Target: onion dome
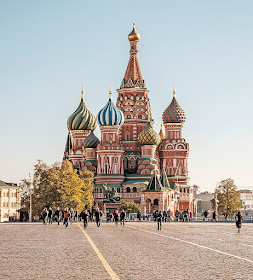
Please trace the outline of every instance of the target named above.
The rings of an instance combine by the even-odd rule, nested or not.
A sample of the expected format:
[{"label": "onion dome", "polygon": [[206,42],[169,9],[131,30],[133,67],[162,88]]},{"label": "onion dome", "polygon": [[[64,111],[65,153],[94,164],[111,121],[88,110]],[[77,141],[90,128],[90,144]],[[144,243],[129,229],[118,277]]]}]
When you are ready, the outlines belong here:
[{"label": "onion dome", "polygon": [[111,98],[111,90],[109,93],[109,100],[103,109],[100,110],[97,116],[97,120],[100,126],[122,126],[124,122],[124,116],[121,110],[118,109],[112,101]]},{"label": "onion dome", "polygon": [[160,130],[159,135],[161,139],[161,140],[165,139],[165,136],[162,129],[162,123],[161,126]]},{"label": "onion dome", "polygon": [[173,98],[170,104],[165,110],[163,113],[162,117],[164,125],[166,123],[181,123],[185,122],[186,116],[184,111],[178,103],[175,96],[175,91],[173,91]]},{"label": "onion dome", "polygon": [[83,95],[83,91],[81,91],[81,101],[78,107],[72,115],[68,118],[67,125],[69,130],[95,130],[97,126],[96,118],[95,117],[88,109],[84,101]]},{"label": "onion dome", "polygon": [[93,132],[93,130],[91,130],[91,132],[88,137],[84,140],[84,144],[83,142],[85,148],[96,148],[97,146],[100,142],[100,141],[95,135]]},{"label": "onion dome", "polygon": [[161,139],[160,138],[159,134],[156,132],[154,130],[149,122],[144,130],[141,131],[138,136],[138,140],[141,145],[157,145],[159,144]]},{"label": "onion dome", "polygon": [[138,41],[140,40],[140,36],[136,30],[135,27],[135,23],[133,23],[133,27],[132,31],[128,36],[128,40],[131,41]]}]

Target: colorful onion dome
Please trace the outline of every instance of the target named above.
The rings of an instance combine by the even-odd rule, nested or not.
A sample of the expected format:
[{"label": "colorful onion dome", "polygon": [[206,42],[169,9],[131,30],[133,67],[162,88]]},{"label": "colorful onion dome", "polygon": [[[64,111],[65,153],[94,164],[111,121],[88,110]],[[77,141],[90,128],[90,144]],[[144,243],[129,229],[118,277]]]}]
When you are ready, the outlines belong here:
[{"label": "colorful onion dome", "polygon": [[97,120],[100,126],[119,126],[123,125],[124,121],[124,116],[121,110],[118,109],[114,104],[111,99],[111,90],[109,93],[109,100],[103,109],[100,110],[97,116]]},{"label": "colorful onion dome", "polygon": [[161,139],[161,140],[165,139],[165,137],[164,133],[162,129],[162,125],[161,123],[159,135]]},{"label": "colorful onion dome", "polygon": [[169,106],[167,107],[163,113],[162,117],[164,125],[166,123],[181,123],[185,122],[186,116],[184,111],[178,103],[175,96],[175,91],[173,91],[173,98]]},{"label": "colorful onion dome", "polygon": [[131,41],[138,41],[140,40],[140,36],[136,30],[135,27],[135,23],[133,23],[133,27],[132,31],[128,36],[128,40]]},{"label": "colorful onion dome", "polygon": [[84,141],[84,143],[83,143],[85,148],[96,148],[97,146],[100,142],[100,141],[95,135],[93,132],[93,131],[92,129],[89,135]]},{"label": "colorful onion dome", "polygon": [[150,123],[149,121],[145,129],[140,132],[138,136],[138,140],[141,145],[157,145],[159,144],[161,139],[160,138],[159,134],[156,132],[155,132]]},{"label": "colorful onion dome", "polygon": [[84,101],[83,95],[83,91],[81,91],[81,101],[78,107],[72,115],[68,118],[67,125],[69,130],[95,130],[97,126],[96,118],[95,117],[88,109]]}]

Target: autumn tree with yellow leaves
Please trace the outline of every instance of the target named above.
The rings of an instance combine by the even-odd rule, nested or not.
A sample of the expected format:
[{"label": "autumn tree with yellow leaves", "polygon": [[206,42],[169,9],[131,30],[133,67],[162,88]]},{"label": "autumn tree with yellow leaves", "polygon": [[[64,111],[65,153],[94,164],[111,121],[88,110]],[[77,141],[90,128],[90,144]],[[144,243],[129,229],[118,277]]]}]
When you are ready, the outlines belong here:
[{"label": "autumn tree with yellow leaves", "polygon": [[[61,208],[68,207],[80,211],[85,208],[91,208],[93,204],[93,198],[92,194],[93,186],[93,173],[89,171],[80,172],[79,175],[70,162],[65,160],[61,163],[55,163],[50,166],[40,161],[34,166],[35,173],[33,185],[34,185],[33,200],[33,215],[39,215],[44,207],[51,207],[55,210],[58,206]],[[24,198],[25,203],[24,208],[28,210],[30,201]]]},{"label": "autumn tree with yellow leaves", "polygon": [[[239,198],[239,191],[238,191],[233,179],[229,178],[230,179],[222,180],[221,182],[217,188],[216,189],[215,194],[217,198],[218,213],[226,218],[230,217],[231,219],[236,213],[236,212],[242,208],[242,204]],[[212,200],[213,209],[215,210],[215,200],[216,199]]]}]

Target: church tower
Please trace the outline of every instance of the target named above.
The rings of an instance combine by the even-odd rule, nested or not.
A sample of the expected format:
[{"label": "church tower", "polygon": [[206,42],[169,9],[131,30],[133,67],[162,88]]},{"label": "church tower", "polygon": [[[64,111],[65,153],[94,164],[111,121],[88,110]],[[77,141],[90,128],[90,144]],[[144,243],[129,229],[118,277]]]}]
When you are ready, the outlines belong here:
[{"label": "church tower", "polygon": [[164,111],[162,116],[163,122],[165,129],[165,136],[159,145],[158,149],[160,161],[160,168],[164,167],[169,180],[171,182],[183,184],[188,185],[189,181],[188,174],[188,166],[189,144],[185,140],[182,135],[183,124],[186,118],[185,113],[178,103],[176,99],[176,94],[173,90],[173,98],[169,106]]},{"label": "church tower", "polygon": [[68,119],[67,124],[68,130],[68,134],[67,141],[64,154],[64,159],[67,159],[71,161],[75,169],[81,170],[83,165],[84,157],[84,145],[83,145],[85,138],[89,136],[91,130],[95,130],[97,125],[95,116],[89,111],[84,101],[84,92],[82,89],[81,94],[81,99],[80,103],[78,107],[75,111]]},{"label": "church tower", "polygon": [[136,30],[134,23],[132,33],[129,34],[128,39],[130,43],[130,56],[127,68],[120,87],[117,91],[118,92],[117,107],[123,112],[125,120],[123,125],[120,129],[119,134],[124,150],[124,168],[127,173],[136,173],[138,168],[138,162],[141,157],[141,146],[137,139],[139,134],[147,125],[148,121],[152,119],[151,114],[150,102],[148,96],[148,91],[145,84],[140,67],[138,59],[138,43],[140,39],[140,36]]},{"label": "church tower", "polygon": [[97,146],[97,174],[95,180],[96,185],[106,183],[109,185],[119,185],[123,182],[125,178],[124,174],[123,159],[123,155],[124,151],[119,138],[119,128],[123,125],[124,121],[124,117],[122,112],[115,106],[111,99],[112,92],[109,92],[109,99],[107,103],[104,108],[100,110],[97,116],[97,120],[100,127],[101,133],[101,142]]}]

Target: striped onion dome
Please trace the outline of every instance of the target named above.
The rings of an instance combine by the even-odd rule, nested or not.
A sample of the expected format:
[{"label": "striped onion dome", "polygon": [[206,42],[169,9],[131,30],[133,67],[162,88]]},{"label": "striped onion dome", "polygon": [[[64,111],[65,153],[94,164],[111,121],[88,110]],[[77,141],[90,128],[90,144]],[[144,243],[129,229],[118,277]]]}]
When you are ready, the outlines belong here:
[{"label": "striped onion dome", "polygon": [[163,113],[162,117],[164,125],[166,123],[181,123],[185,122],[186,116],[184,111],[178,103],[175,96],[175,91],[173,91],[173,98],[169,106],[167,107]]},{"label": "striped onion dome", "polygon": [[92,129],[89,135],[84,141],[84,147],[87,148],[96,148],[97,146],[100,142],[100,141],[95,135],[93,132],[93,131]]},{"label": "striped onion dome", "polygon": [[95,130],[97,126],[96,118],[95,117],[88,109],[84,101],[83,95],[83,91],[82,90],[81,101],[78,107],[73,114],[69,117],[67,122],[67,126],[69,130]]},{"label": "striped onion dome", "polygon": [[97,116],[97,120],[99,125],[102,126],[119,126],[123,125],[124,121],[124,116],[121,110],[118,109],[114,104],[111,99],[111,92],[109,92],[109,100],[103,109],[100,110]]},{"label": "striped onion dome", "polygon": [[141,145],[157,145],[159,144],[161,140],[159,134],[154,130],[149,122],[144,130],[141,131],[138,136],[138,140]]}]

